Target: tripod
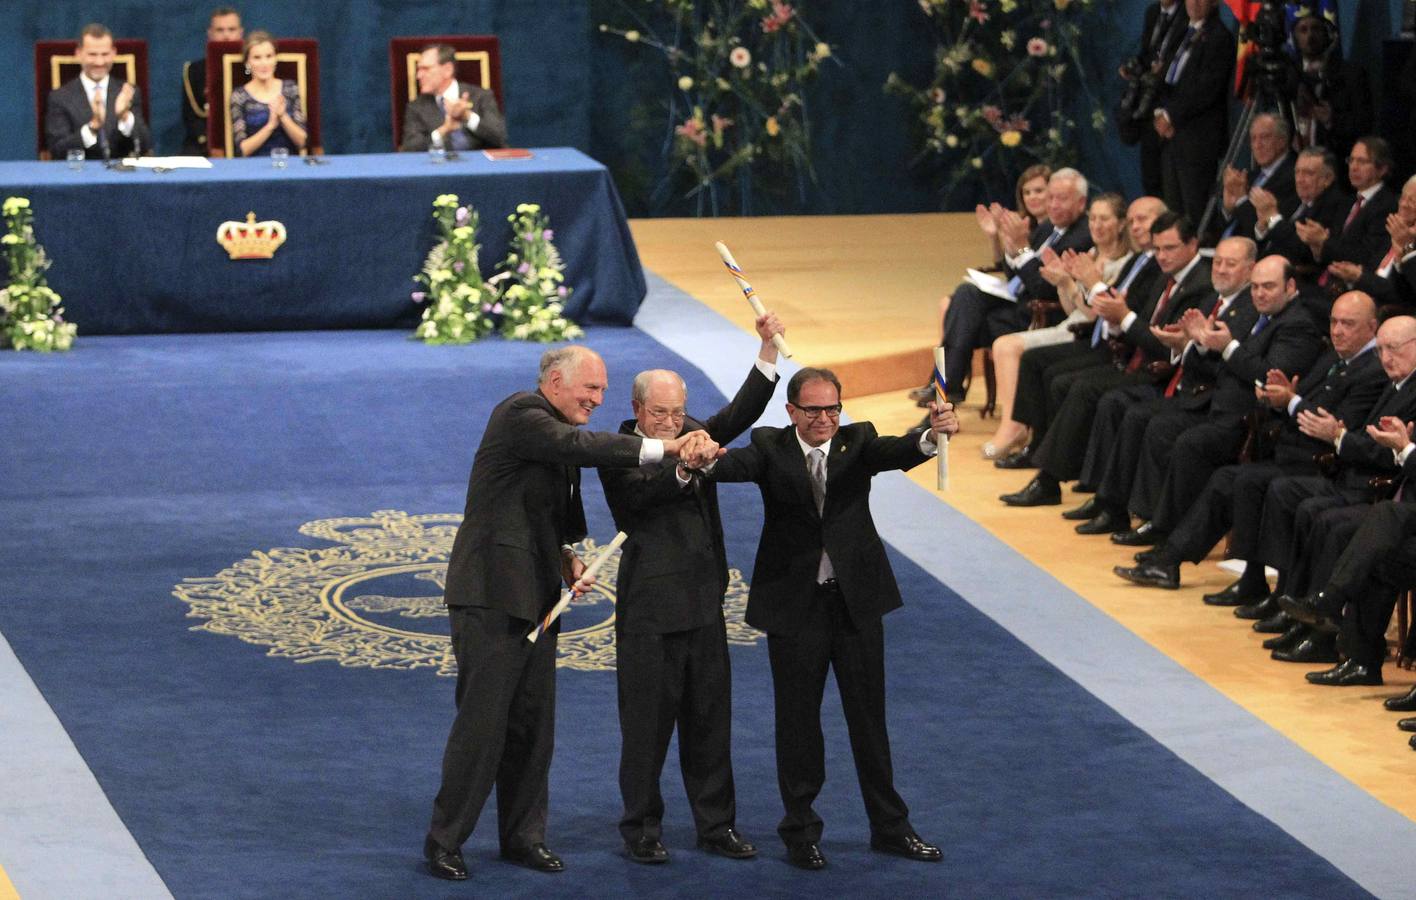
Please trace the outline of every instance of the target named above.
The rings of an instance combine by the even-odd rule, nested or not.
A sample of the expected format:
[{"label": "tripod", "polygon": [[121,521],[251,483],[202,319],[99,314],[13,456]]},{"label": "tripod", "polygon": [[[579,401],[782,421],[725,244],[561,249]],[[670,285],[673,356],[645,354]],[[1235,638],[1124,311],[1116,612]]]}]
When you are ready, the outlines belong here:
[{"label": "tripod", "polygon": [[1287,124],[1290,137],[1296,133],[1296,118],[1292,102],[1286,99],[1285,93],[1277,82],[1279,76],[1262,61],[1256,61],[1259,68],[1256,78],[1253,69],[1245,73],[1243,88],[1251,88],[1238,121],[1231,135],[1227,149],[1216,176],[1214,187],[1196,232],[1203,237],[1208,234],[1208,226],[1222,200],[1225,173],[1235,163],[1244,148],[1253,119],[1261,112],[1276,111]]}]

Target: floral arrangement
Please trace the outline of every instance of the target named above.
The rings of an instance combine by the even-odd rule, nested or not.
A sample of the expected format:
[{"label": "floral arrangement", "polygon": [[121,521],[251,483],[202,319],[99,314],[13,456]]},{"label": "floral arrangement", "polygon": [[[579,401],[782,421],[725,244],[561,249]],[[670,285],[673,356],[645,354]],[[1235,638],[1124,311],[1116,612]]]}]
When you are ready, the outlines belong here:
[{"label": "floral arrangement", "polygon": [[581,328],[563,316],[564,303],[571,291],[564,283],[564,264],[553,242],[554,234],[540,206],[536,204],[519,204],[508,220],[512,224],[513,234],[507,258],[501,266],[508,277],[500,295],[501,333],[510,339],[549,342],[573,339],[584,335]]},{"label": "floral arrangement", "polygon": [[441,194],[433,202],[433,217],[437,221],[441,238],[428,254],[421,270],[413,279],[427,288],[411,294],[416,303],[428,302],[414,336],[430,344],[456,344],[472,342],[495,329],[494,315],[500,311],[496,306],[494,291],[483,282],[478,263],[479,245],[475,242],[479,223],[476,211],[469,206],[462,206],[456,194]]},{"label": "floral arrangement", "polygon": [[599,26],[601,32],[619,37],[627,44],[657,51],[666,63],[667,129],[665,144],[670,174],[654,193],[661,201],[672,187],[684,187],[698,215],[750,214],[759,176],[772,178],[771,185],[793,181],[804,198],[808,180],[814,178],[810,160],[810,130],[803,88],[827,61],[834,61],[830,45],[818,39],[803,17],[801,0],[686,0],[626,0],[619,4],[636,27]]},{"label": "floral arrangement", "polygon": [[917,0],[937,38],[933,79],[921,88],[892,72],[886,83],[886,91],[907,97],[916,109],[922,137],[919,160],[934,159],[943,167],[942,189],[947,200],[962,189],[995,197],[1011,197],[1017,176],[1028,166],[1040,162],[1058,166],[1074,161],[1078,107],[1090,112],[1087,124],[1100,132],[1108,122],[1079,54],[1079,40],[1087,23],[1105,29],[1104,17],[1091,14],[1107,0]]},{"label": "floral arrangement", "polygon": [[9,283],[0,293],[0,331],[6,344],[16,350],[63,351],[70,349],[77,333],[77,325],[63,321],[60,296],[47,286],[44,274],[51,264],[43,249],[35,240],[30,203],[25,197],[8,197],[3,204],[3,215],[8,229],[1,238],[9,265]]}]

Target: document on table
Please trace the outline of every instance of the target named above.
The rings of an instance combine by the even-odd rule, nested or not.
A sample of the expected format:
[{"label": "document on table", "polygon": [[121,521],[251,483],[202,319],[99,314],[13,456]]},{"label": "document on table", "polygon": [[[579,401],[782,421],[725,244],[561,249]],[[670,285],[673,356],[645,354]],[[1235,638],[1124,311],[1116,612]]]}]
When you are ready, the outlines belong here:
[{"label": "document on table", "polygon": [[1016,302],[1016,297],[1010,292],[1007,281],[990,274],[971,268],[966,268],[966,280],[988,295],[1012,302]]},{"label": "document on table", "polygon": [[179,156],[157,157],[146,157],[128,158],[123,160],[123,165],[139,168],[171,170],[176,169],[212,169],[212,164],[208,158],[197,156]]}]

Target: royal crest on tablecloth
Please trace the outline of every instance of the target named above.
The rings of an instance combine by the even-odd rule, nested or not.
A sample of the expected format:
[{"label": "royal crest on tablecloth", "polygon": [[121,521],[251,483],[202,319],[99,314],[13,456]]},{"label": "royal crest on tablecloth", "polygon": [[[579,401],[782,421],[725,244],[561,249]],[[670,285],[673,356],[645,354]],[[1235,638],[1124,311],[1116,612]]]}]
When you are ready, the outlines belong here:
[{"label": "royal crest on tablecloth", "polygon": [[286,228],[281,222],[272,220],[257,222],[253,211],[248,213],[245,222],[230,220],[221,223],[216,232],[216,240],[225,249],[232,260],[257,259],[270,259],[286,239]]},{"label": "royal crest on tablecloth", "polygon": [[[447,635],[442,593],[448,557],[461,516],[454,514],[411,514],[395,510],[378,510],[369,517],[321,519],[302,525],[300,533],[332,542],[333,546],[318,548],[279,547],[255,552],[212,577],[189,577],[174,587],[174,595],[191,606],[189,616],[206,620],[192,629],[235,637],[247,643],[267,647],[267,655],[302,662],[330,661],[344,666],[389,669],[435,668],[440,675],[455,676],[456,667]],[[612,670],[615,665],[614,632],[618,552],[601,571],[598,588],[575,602],[566,614],[559,643],[559,666],[583,670]],[[762,634],[743,623],[748,588],[739,571],[733,568],[725,606],[728,640],[735,644],[754,645]],[[598,543],[589,538],[576,546],[583,557],[591,557]]]}]

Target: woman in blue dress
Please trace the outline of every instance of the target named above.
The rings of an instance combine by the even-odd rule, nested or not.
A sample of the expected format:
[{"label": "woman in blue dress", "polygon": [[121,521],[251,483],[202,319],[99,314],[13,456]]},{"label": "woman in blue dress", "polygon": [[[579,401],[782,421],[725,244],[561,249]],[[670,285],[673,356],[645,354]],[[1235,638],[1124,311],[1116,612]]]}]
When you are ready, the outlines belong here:
[{"label": "woman in blue dress", "polygon": [[305,146],[307,137],[306,124],[296,83],[275,78],[276,54],[273,36],[263,31],[254,31],[246,42],[243,57],[251,80],[231,93],[230,104],[230,124],[233,140],[241,156],[269,155],[274,148],[283,147],[296,154]]}]

